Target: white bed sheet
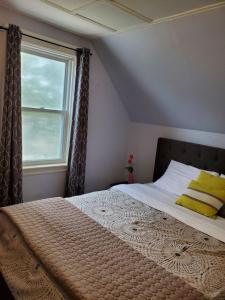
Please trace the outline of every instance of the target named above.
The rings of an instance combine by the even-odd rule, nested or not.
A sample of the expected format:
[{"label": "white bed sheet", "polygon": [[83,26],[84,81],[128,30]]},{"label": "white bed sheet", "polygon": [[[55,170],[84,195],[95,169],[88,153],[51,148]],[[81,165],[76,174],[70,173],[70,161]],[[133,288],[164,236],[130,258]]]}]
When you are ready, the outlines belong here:
[{"label": "white bed sheet", "polygon": [[170,193],[157,187],[153,184],[131,184],[129,185],[125,184],[114,186],[112,189],[121,191],[142,202],[156,209],[167,213],[178,220],[188,225],[225,243],[225,219],[218,217],[215,219],[209,218],[190,210],[183,207],[175,204],[176,198],[179,197],[175,194]]}]

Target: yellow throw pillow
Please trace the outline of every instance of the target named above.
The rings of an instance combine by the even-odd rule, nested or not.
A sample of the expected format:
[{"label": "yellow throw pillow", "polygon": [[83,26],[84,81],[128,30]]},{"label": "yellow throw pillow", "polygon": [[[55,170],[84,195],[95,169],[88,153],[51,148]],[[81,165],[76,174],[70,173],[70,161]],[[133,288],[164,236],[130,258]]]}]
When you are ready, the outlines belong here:
[{"label": "yellow throw pillow", "polygon": [[197,179],[198,182],[204,185],[206,185],[215,189],[225,189],[225,178],[219,177],[220,176],[215,176],[204,171],[201,171]]},{"label": "yellow throw pillow", "polygon": [[208,217],[212,217],[216,215],[219,210],[221,209],[225,202],[225,189],[220,189],[204,184],[198,181],[191,181],[185,193],[176,200],[176,204],[180,205],[184,207],[192,210]]}]

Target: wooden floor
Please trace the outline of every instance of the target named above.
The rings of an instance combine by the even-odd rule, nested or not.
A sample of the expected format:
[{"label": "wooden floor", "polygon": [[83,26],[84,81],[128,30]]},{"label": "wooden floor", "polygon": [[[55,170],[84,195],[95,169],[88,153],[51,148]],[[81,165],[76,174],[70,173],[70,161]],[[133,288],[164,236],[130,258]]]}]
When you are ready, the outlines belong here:
[{"label": "wooden floor", "polygon": [[0,299],[3,300],[14,300],[14,298],[10,292],[7,285],[4,280],[0,272]]}]

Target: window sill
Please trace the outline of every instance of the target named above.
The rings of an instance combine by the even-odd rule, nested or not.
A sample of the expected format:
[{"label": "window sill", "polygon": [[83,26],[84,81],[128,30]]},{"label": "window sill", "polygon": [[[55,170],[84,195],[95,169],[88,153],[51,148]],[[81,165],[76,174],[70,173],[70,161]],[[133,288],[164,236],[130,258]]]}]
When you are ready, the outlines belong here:
[{"label": "window sill", "polygon": [[50,165],[43,165],[23,166],[23,176],[39,175],[44,174],[51,173],[55,173],[66,172],[67,168],[67,165],[65,164],[54,164]]}]

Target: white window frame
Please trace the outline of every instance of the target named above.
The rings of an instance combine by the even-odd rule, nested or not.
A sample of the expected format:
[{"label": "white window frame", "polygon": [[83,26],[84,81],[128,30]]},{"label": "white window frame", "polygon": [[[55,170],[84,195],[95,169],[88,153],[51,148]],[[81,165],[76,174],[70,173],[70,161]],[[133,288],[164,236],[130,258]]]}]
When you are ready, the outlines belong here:
[{"label": "white window frame", "polygon": [[62,154],[61,159],[54,160],[49,160],[23,161],[23,168],[25,175],[30,175],[34,173],[39,174],[47,172],[54,172],[65,171],[67,165],[69,145],[70,135],[72,116],[72,112],[74,96],[75,85],[76,67],[76,58],[75,54],[70,54],[66,52],[60,50],[56,50],[45,46],[39,45],[25,41],[22,41],[21,52],[37,55],[47,58],[65,62],[66,66],[64,87],[63,108],[62,110],[57,110],[41,108],[34,108],[26,107],[22,105],[22,112],[28,111],[32,111],[53,113],[57,113],[62,114],[64,119],[63,136],[63,141],[61,147]]}]

